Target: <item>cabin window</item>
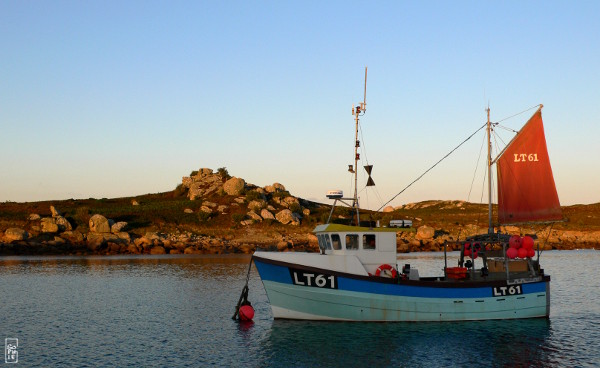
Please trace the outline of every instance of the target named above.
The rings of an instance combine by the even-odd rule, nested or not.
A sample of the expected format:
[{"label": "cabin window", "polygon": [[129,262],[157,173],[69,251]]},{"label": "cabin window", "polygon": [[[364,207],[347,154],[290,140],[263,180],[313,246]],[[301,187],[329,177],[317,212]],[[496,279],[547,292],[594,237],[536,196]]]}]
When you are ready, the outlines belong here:
[{"label": "cabin window", "polygon": [[337,234],[332,234],[331,237],[332,245],[334,250],[339,250],[342,248],[341,245],[341,240],[339,235]]},{"label": "cabin window", "polygon": [[325,241],[325,249],[330,250],[332,249],[330,238],[328,234],[324,234],[323,237]]},{"label": "cabin window", "polygon": [[376,238],[374,234],[364,234],[363,237],[363,249],[366,250],[374,250],[376,247]]},{"label": "cabin window", "polygon": [[325,234],[321,234],[317,236],[319,244],[319,248],[322,250],[330,250],[331,248],[331,244],[330,240],[329,235]]},{"label": "cabin window", "polygon": [[358,248],[358,235],[354,234],[347,234],[346,237],[345,242],[347,251],[348,250],[357,250]]},{"label": "cabin window", "polygon": [[321,234],[317,235],[317,236],[319,247],[322,250],[320,251],[324,251],[325,249],[325,240],[324,242],[323,237]]}]

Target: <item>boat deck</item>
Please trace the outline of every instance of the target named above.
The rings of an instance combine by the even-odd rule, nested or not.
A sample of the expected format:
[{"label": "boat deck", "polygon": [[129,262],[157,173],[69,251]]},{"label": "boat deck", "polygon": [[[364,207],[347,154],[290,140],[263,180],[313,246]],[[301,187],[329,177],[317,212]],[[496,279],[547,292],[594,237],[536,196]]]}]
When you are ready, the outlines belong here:
[{"label": "boat deck", "polygon": [[[459,279],[448,277],[441,276],[439,277],[419,277],[418,280],[410,280],[413,281],[419,281],[442,282],[465,282],[482,281],[480,282],[489,281],[499,281],[508,279],[505,272],[489,272],[487,276],[482,276],[480,270],[476,270],[473,272],[467,272],[466,278]],[[531,279],[532,277],[531,272],[511,272],[509,276],[509,280],[516,280]]]}]

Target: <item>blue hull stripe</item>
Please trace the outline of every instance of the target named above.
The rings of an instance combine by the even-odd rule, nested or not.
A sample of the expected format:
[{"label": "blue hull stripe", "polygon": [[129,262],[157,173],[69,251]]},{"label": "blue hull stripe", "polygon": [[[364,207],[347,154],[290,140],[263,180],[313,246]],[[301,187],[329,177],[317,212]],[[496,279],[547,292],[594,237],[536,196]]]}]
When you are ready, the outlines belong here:
[{"label": "blue hull stripe", "polygon": [[[392,284],[375,282],[338,276],[338,289],[345,291],[396,296],[400,296],[430,298],[483,298],[492,297],[492,290],[491,286],[474,287],[438,287]],[[263,281],[267,280],[279,283],[293,285],[288,267],[262,262],[258,259],[254,259],[256,266]],[[523,294],[542,293],[546,293],[546,281],[522,284]]]}]

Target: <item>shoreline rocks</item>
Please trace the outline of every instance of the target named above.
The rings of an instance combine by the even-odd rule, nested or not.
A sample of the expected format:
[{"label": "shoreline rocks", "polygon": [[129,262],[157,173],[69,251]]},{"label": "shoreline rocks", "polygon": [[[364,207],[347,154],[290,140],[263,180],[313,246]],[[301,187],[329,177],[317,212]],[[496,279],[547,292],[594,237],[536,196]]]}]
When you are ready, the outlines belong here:
[{"label": "shoreline rocks", "polygon": [[[158,216],[157,222],[147,222],[139,228],[140,221],[128,214],[117,215],[116,220],[132,218],[132,228],[125,221],[114,221],[101,214],[92,214],[85,208],[62,212],[54,206],[50,206],[50,218],[27,212],[20,221],[4,221],[0,230],[0,255],[13,254],[206,254],[251,253],[258,248],[276,251],[319,251],[315,236],[310,233],[322,211],[318,204],[291,196],[282,184],[276,183],[262,187],[247,183],[241,178],[231,177],[220,169],[216,174],[210,169],[201,169],[188,177],[183,177],[181,187],[175,196],[177,200],[196,200],[184,203],[177,210],[185,220],[180,223],[176,217],[172,220]],[[398,230],[396,240],[398,253],[414,252],[443,251],[445,240],[449,242],[479,233],[484,233],[488,230],[472,223],[446,222],[441,225],[413,216],[415,227],[409,231]],[[600,231],[548,230],[536,234],[543,249],[600,249]],[[464,210],[470,204],[458,201],[442,202],[436,200],[396,207],[386,206],[384,213],[402,209],[406,210],[433,207]],[[501,231],[508,234],[526,234],[533,230],[506,225]],[[132,209],[137,213],[153,206],[152,200],[141,199],[141,207]],[[197,235],[183,229],[201,230],[208,228],[207,232],[216,236]],[[145,232],[148,228],[157,229],[169,228],[173,232]],[[131,201],[132,206],[140,205],[135,199]],[[200,225],[189,225],[191,219]],[[454,245],[448,250],[457,250]]]},{"label": "shoreline rocks", "polygon": [[[153,233],[134,238],[128,232],[112,233],[89,233],[85,235],[78,231],[66,231],[57,236],[49,236],[43,233],[37,237],[29,237],[27,231],[16,228],[6,229],[0,243],[0,255],[69,254],[77,255],[146,254],[228,254],[241,253],[250,254],[258,248],[271,251],[301,251],[318,252],[318,246],[315,240],[311,241],[312,234],[308,234],[304,240],[296,243],[286,240],[279,240],[272,238],[255,244],[241,241],[195,235],[169,234]],[[398,235],[397,242],[397,253],[424,252],[442,252],[444,248],[444,237],[425,240],[418,240],[413,232],[413,236]],[[581,241],[573,243],[554,243],[548,242],[540,247],[545,250],[600,249],[600,243],[589,241],[588,237],[582,235]],[[457,246],[449,247],[448,251],[459,250]],[[598,233],[591,237],[595,239]]]},{"label": "shoreline rocks", "polygon": [[6,230],[4,234],[4,238],[9,242],[17,241],[21,241],[27,239],[29,235],[25,230],[18,228],[10,228]]},{"label": "shoreline rocks", "polygon": [[111,227],[107,218],[99,214],[95,214],[90,218],[89,222],[89,226],[90,232],[95,233],[110,233],[111,231]]},{"label": "shoreline rocks", "polygon": [[[233,237],[222,238],[199,235],[188,232],[167,233],[155,232],[148,232],[141,236],[122,231],[112,232],[93,232],[83,233],[78,230],[69,230],[55,233],[43,232],[31,234],[24,229],[12,227],[5,230],[0,239],[0,255],[70,254],[77,255],[93,255],[140,254],[158,255],[173,254],[226,254],[241,253],[250,254],[259,248],[272,251],[299,251],[318,252],[318,244],[313,234],[302,234],[299,239],[288,238],[284,235],[266,236],[257,233],[241,240]],[[444,250],[444,241],[454,241],[457,235],[427,226],[422,226],[412,231],[397,231],[397,253],[422,252],[440,252]],[[557,249],[563,250],[584,249],[600,249],[600,231],[583,232],[579,231],[560,231],[554,230],[549,234],[538,234],[540,243],[548,236],[548,242],[539,246],[545,250]],[[114,230],[123,229],[127,224],[116,226],[113,225]],[[457,245],[452,245],[447,249],[451,251],[459,249]],[[519,233],[522,229],[512,227],[511,232]],[[97,223],[104,221],[99,217],[95,217]],[[107,224],[111,221],[106,219]]]}]

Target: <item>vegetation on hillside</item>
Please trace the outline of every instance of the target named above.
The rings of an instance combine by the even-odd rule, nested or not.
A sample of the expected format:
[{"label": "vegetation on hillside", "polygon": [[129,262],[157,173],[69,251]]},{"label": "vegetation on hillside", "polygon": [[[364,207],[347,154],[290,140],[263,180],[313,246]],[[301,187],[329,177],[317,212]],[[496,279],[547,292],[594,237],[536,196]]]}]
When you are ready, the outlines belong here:
[{"label": "vegetation on hillside", "polygon": [[[217,194],[203,200],[189,200],[185,195],[185,188],[178,186],[174,191],[133,197],[50,201],[21,203],[9,202],[0,203],[0,231],[12,226],[25,226],[29,215],[35,213],[45,216],[50,216],[50,205],[56,206],[76,229],[87,231],[89,218],[94,214],[98,213],[117,221],[126,221],[131,232],[142,234],[148,231],[166,231],[184,230],[200,234],[217,234],[234,232],[244,228],[238,223],[247,218],[246,214],[248,210],[245,206],[230,206],[226,214],[207,214],[199,210],[205,201],[221,204],[230,204],[232,199],[222,193]],[[380,213],[361,211],[361,221],[379,221],[381,226],[385,226],[393,219],[411,219],[415,228],[425,224],[434,228],[452,231],[470,224],[485,228],[488,222],[487,205],[469,203],[458,201],[427,201],[414,204],[406,205],[392,212]],[[554,229],[561,230],[596,231],[600,229],[600,203],[588,205],[579,205],[562,207],[566,222],[555,224]],[[330,215],[330,206],[302,200],[303,206],[309,208],[310,215],[304,216],[299,227],[290,228],[275,221],[256,222],[250,226],[258,230],[275,230],[283,232],[296,231],[310,231],[316,224],[325,222]],[[334,211],[332,218],[334,222],[349,222],[353,214],[347,207],[337,207]],[[245,195],[245,204],[261,198],[257,191],[248,191]],[[291,204],[290,211],[301,211],[300,204]],[[274,198],[289,196],[288,192],[273,193]],[[193,213],[185,213],[184,209],[191,209]],[[223,168],[223,175],[227,176],[227,170]],[[132,201],[136,201],[140,205],[132,205]]]}]

